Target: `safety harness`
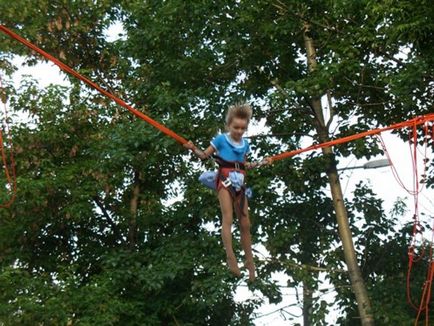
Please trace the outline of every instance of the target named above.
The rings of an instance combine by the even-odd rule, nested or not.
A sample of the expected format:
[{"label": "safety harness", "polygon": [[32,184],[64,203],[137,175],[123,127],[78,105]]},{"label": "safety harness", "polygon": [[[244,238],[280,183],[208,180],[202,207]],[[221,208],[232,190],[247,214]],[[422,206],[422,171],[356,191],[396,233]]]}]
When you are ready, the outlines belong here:
[{"label": "safety harness", "polygon": [[227,161],[216,155],[212,155],[215,161],[219,167],[217,177],[217,188],[219,179],[220,180],[224,188],[228,191],[232,198],[234,205],[236,215],[240,218],[245,216],[244,211],[244,207],[246,195],[246,188],[244,182],[240,186],[238,190],[234,186],[229,176],[226,177],[223,173],[223,169],[230,169],[236,172],[245,171],[245,166],[242,162],[237,162]]}]

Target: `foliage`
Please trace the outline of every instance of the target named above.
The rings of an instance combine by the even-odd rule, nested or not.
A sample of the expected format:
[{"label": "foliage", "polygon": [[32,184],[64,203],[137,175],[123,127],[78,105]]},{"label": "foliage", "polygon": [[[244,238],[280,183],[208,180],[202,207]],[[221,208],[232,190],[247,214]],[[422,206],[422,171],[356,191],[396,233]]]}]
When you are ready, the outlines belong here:
[{"label": "foliage", "polygon": [[[265,120],[272,135],[250,139],[256,156],[269,155],[319,140],[318,117],[312,107],[312,100],[329,96],[325,125],[328,138],[338,138],[433,111],[432,10],[427,1],[248,1],[110,1],[61,1],[1,1],[1,22],[116,93],[177,132],[204,147],[221,128],[226,105],[244,99],[254,103],[254,118]],[[216,233],[204,225],[219,225],[217,202],[212,194],[200,188],[196,180],[199,171],[173,140],[163,137],[145,123],[135,120],[96,93],[86,90],[71,78],[71,87],[52,86],[40,90],[34,81],[26,80],[19,89],[8,88],[8,98],[14,113],[29,116],[29,122],[15,123],[13,128],[16,153],[19,195],[13,209],[0,211],[0,260],[1,268],[0,321],[10,324],[57,324],[61,323],[104,324],[251,324],[254,310],[261,301],[234,302],[236,283],[222,266],[223,252]],[[304,286],[315,291],[320,286],[320,273],[312,266],[327,271],[327,277],[337,289],[341,324],[352,322],[357,316],[347,274],[339,272],[344,266],[331,200],[327,194],[327,170],[343,157],[370,158],[382,153],[375,141],[367,139],[335,147],[336,157],[323,157],[315,153],[278,162],[272,167],[250,172],[256,199],[251,203],[254,242],[264,244],[272,257],[258,264],[259,283],[253,286],[273,302],[281,300],[280,290],[270,281],[272,273],[282,271],[288,275],[291,286]],[[382,202],[362,183],[347,205],[357,251],[379,323],[398,323],[412,320],[414,313],[407,309],[398,282],[403,284],[408,233],[393,228],[397,221],[382,210]],[[28,55],[27,49],[1,35],[0,68],[10,74],[12,69],[10,54]],[[317,51],[317,68],[309,72],[302,32],[308,23]],[[313,297],[311,323],[324,324],[328,308],[320,295]],[[125,37],[110,43],[105,36],[107,27],[121,21]],[[179,195],[182,199],[166,208],[166,203]],[[39,60],[30,54],[29,65]]]}]

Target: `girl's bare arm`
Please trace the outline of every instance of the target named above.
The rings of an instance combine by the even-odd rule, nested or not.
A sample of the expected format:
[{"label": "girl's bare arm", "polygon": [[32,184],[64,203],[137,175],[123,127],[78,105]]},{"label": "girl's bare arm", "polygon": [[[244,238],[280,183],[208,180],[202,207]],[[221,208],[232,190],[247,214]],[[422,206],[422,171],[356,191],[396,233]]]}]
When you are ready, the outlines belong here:
[{"label": "girl's bare arm", "polygon": [[209,158],[215,151],[215,148],[212,146],[210,146],[203,151],[195,146],[190,140],[189,142],[183,145],[186,148],[192,150],[193,153],[202,160]]},{"label": "girl's bare arm", "polygon": [[247,162],[245,163],[246,169],[251,169],[263,166],[264,165],[268,165],[272,164],[272,159],[269,157],[265,157],[262,161],[256,162]]}]

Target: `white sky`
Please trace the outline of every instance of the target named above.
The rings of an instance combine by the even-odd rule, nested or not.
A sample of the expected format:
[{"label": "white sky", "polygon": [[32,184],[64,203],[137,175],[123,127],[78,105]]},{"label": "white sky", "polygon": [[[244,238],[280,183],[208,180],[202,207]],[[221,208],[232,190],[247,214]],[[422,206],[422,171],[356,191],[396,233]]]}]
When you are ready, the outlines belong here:
[{"label": "white sky", "polygon": [[[346,196],[351,196],[356,184],[361,180],[368,182],[372,185],[372,189],[378,196],[384,200],[386,212],[389,212],[396,198],[407,198],[408,214],[400,222],[399,227],[411,220],[413,203],[410,195],[398,185],[389,167],[365,170],[361,169],[342,171],[341,176],[342,186]],[[393,161],[401,178],[407,187],[411,188],[413,180],[411,154],[408,145],[389,133],[384,133],[383,135]],[[30,75],[38,81],[40,86],[44,87],[50,84],[58,84],[67,85],[63,74],[54,64],[42,63],[32,67],[22,66],[14,76],[14,83],[19,83],[23,75]],[[259,315],[267,314],[296,302],[294,289],[283,288],[284,300],[278,305],[266,304],[256,311]],[[433,193],[432,189],[425,189],[420,195],[420,212],[424,212],[427,216],[420,216],[422,220],[428,220],[434,216]],[[289,325],[284,314],[277,312],[265,317],[256,320],[256,325]],[[237,300],[243,300],[259,294],[254,294],[247,289],[245,283],[241,283],[236,295]],[[342,168],[362,165],[366,162],[349,159],[339,165]],[[252,126],[249,130],[249,135],[264,132],[260,126]],[[285,277],[281,275],[275,275],[280,284],[285,285]],[[291,308],[290,312],[301,316],[301,310],[297,308]],[[333,324],[337,316],[331,314],[328,319],[329,323]],[[326,301],[333,302],[333,293],[325,297]],[[20,65],[24,61],[18,57],[13,63]],[[256,245],[254,249],[265,252],[260,246]],[[429,158],[432,158],[432,149],[428,149]],[[294,321],[302,324],[302,317]],[[378,157],[372,160],[380,159],[385,157]],[[327,283],[323,287],[330,287]],[[420,165],[419,171],[423,170]],[[298,293],[302,293],[301,288]],[[402,291],[405,291],[404,285]]]}]

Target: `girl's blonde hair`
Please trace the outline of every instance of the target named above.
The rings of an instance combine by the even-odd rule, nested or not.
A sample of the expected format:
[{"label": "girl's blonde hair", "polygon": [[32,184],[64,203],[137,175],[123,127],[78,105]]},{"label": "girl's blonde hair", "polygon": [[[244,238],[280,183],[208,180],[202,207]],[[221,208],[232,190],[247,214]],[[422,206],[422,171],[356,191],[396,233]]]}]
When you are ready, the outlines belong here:
[{"label": "girl's blonde hair", "polygon": [[237,118],[245,120],[249,123],[252,116],[252,109],[250,105],[246,103],[238,103],[233,105],[229,106],[225,121],[227,126],[232,122],[234,118]]}]

